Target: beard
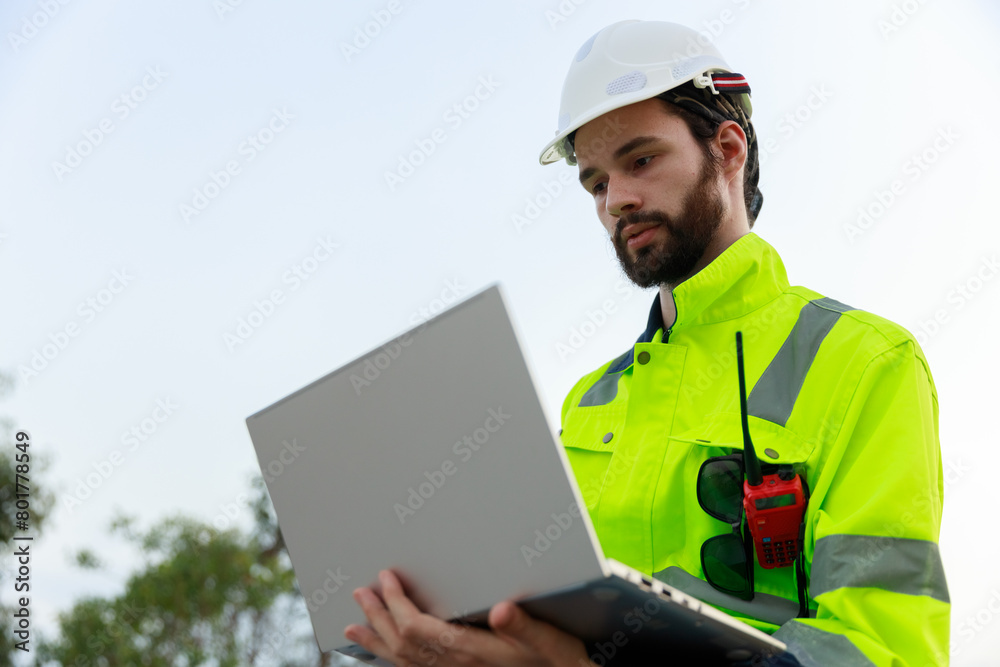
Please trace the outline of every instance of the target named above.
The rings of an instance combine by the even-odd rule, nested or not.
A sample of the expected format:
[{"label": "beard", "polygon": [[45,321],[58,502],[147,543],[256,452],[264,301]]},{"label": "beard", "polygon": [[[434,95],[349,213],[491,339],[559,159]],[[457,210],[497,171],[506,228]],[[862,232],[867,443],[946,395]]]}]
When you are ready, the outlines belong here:
[{"label": "beard", "polygon": [[[721,225],[724,208],[722,196],[711,187],[720,169],[712,160],[705,159],[698,182],[685,198],[680,215],[672,217],[661,211],[641,210],[633,214],[621,216],[614,231],[613,244],[624,274],[638,287],[647,288],[664,284],[673,286],[690,274],[707,249]],[[637,223],[658,223],[667,232],[662,239],[640,247],[632,258],[621,232],[625,227]]]}]

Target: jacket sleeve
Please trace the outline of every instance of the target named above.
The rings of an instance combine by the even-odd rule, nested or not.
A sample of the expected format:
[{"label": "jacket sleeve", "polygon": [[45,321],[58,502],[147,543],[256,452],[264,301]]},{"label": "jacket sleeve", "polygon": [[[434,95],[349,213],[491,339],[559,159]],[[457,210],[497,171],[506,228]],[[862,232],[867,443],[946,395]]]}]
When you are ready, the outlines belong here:
[{"label": "jacket sleeve", "polygon": [[815,618],[794,620],[783,625],[775,634],[804,665],[942,665],[948,662],[950,601],[938,544],[942,508],[943,480],[938,433],[938,404],[932,377],[919,348],[911,339],[875,356],[867,365],[847,406],[841,426],[813,486],[808,513],[805,549],[810,598],[816,606]]}]

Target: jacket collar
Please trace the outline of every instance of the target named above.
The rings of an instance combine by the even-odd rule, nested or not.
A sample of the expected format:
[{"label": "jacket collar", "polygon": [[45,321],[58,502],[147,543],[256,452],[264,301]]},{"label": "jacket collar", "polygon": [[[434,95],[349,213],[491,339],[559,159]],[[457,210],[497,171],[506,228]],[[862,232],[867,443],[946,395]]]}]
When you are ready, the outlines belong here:
[{"label": "jacket collar", "polygon": [[[710,324],[738,318],[768,303],[788,288],[789,284],[784,266],[776,250],[769,244],[754,233],[750,232],[733,243],[707,266],[689,279],[677,286],[672,293],[678,317],[669,331],[673,332],[690,326]],[[651,343],[659,330],[664,330],[659,290],[657,291],[649,312],[646,327],[635,343]],[[606,372],[611,373],[623,371],[633,363],[634,348],[630,348],[627,352],[615,360]]]}]

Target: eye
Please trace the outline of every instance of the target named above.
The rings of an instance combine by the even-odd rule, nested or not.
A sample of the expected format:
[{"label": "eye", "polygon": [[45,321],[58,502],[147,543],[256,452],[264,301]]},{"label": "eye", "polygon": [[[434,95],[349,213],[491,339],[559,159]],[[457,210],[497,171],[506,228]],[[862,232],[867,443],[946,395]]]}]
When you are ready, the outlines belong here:
[{"label": "eye", "polygon": [[642,167],[649,163],[653,158],[653,156],[643,156],[636,159],[635,164],[636,167]]},{"label": "eye", "polygon": [[607,183],[603,181],[600,181],[592,185],[591,190],[592,195],[596,196],[601,193],[606,189]]}]

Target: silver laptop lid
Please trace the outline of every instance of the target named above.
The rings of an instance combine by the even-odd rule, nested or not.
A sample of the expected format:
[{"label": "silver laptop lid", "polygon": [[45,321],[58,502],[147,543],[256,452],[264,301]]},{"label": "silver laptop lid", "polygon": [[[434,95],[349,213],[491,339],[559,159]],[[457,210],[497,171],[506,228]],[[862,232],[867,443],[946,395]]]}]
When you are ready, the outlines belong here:
[{"label": "silver laptop lid", "polygon": [[351,595],[353,588],[375,584],[378,570],[391,567],[401,573],[419,607],[445,619],[487,609],[500,600],[538,594],[605,575],[599,544],[572,478],[566,456],[548,424],[497,285],[493,286],[247,419],[247,423],[320,648],[324,651],[347,645],[342,629],[349,624],[367,622]]}]

